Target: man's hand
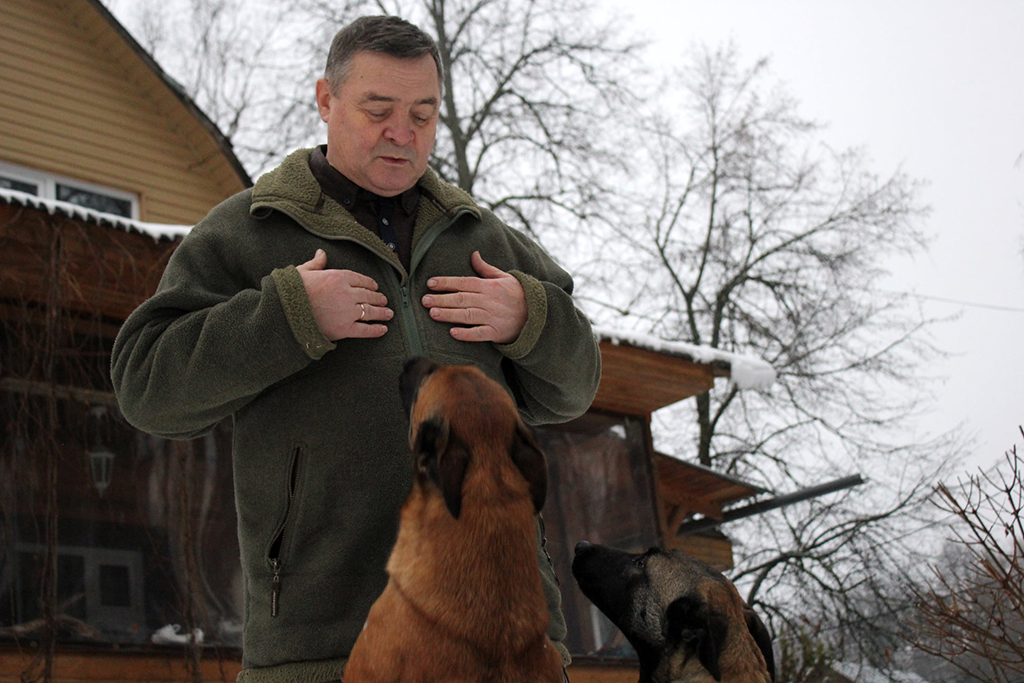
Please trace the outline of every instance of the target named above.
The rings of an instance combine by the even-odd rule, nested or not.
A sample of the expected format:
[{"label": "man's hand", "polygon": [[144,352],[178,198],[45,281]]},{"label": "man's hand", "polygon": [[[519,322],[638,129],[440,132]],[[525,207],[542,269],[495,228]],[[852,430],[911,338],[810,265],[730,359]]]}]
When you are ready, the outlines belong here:
[{"label": "man's hand", "polygon": [[517,339],[527,320],[527,308],[523,288],[515,277],[485,262],[478,252],[474,252],[471,261],[473,268],[481,277],[432,277],[426,285],[431,289],[445,294],[427,294],[422,299],[423,305],[429,309],[432,319],[459,325],[450,330],[452,337],[463,342],[490,341],[504,344],[511,343]]},{"label": "man's hand", "polygon": [[370,338],[383,336],[387,331],[387,326],[371,321],[387,321],[393,317],[393,311],[387,307],[387,297],[378,291],[378,284],[371,278],[349,270],[326,269],[327,257],[323,250],[319,249],[311,260],[297,267],[310,300],[317,323],[324,335],[332,341],[354,337]]}]

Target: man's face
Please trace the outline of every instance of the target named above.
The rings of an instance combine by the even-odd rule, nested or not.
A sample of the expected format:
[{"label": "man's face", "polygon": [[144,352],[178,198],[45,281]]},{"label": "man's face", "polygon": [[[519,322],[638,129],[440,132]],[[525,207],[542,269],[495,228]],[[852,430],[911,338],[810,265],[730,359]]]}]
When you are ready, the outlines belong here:
[{"label": "man's face", "polygon": [[410,60],[396,58],[382,53],[363,51],[353,56],[348,77],[333,95],[325,78],[318,80],[316,90],[318,107],[322,120],[328,124],[327,160],[336,169],[359,186],[382,196],[394,196],[412,187],[425,172],[435,137],[440,101],[440,89],[435,63],[430,55]]}]

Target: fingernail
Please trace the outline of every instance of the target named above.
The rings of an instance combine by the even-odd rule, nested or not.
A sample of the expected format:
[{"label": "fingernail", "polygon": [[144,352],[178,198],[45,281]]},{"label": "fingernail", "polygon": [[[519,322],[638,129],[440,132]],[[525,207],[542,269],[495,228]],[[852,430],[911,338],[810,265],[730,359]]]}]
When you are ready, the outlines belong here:
[{"label": "fingernail", "polygon": [[437,280],[432,278],[428,280],[427,285],[428,287],[433,288],[437,286]]},{"label": "fingernail", "polygon": [[422,302],[424,306],[430,306],[433,304],[433,300],[431,296],[425,296],[422,298]]}]

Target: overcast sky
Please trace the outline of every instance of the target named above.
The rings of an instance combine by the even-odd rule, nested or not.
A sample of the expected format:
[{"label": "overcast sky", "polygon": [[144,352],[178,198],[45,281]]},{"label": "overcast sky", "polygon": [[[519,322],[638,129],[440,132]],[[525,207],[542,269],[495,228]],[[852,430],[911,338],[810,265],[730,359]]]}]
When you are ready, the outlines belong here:
[{"label": "overcast sky", "polygon": [[959,317],[934,329],[936,343],[954,356],[929,371],[946,379],[935,383],[937,406],[927,426],[936,433],[962,422],[977,436],[977,450],[967,462],[972,467],[995,464],[1013,444],[1024,450],[1018,426],[1024,422],[1024,136],[1024,0],[941,1],[937,0],[790,2],[751,0],[604,0],[626,18],[637,34],[652,41],[651,57],[669,66],[681,63],[689,46],[700,41],[715,46],[733,39],[745,66],[763,56],[771,57],[772,72],[800,102],[801,115],[828,125],[822,137],[833,147],[865,146],[879,175],[886,176],[901,166],[909,175],[929,181],[922,200],[933,208],[925,228],[935,239],[927,256],[915,262],[895,262],[894,288],[922,296],[927,314]]}]

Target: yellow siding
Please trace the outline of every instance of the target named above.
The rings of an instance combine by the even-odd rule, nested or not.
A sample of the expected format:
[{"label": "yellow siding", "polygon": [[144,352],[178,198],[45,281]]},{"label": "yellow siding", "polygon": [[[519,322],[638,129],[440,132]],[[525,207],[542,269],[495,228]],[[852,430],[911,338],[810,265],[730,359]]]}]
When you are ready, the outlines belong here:
[{"label": "yellow siding", "polygon": [[0,0],[0,160],[139,194],[141,220],[185,224],[195,223],[213,206],[245,186],[211,135],[87,0]]}]

